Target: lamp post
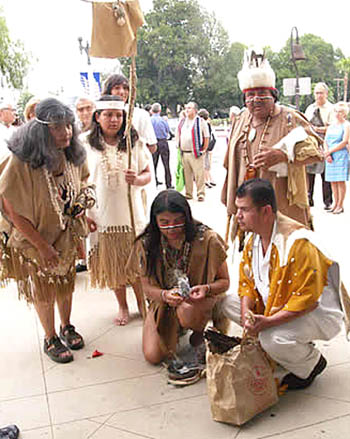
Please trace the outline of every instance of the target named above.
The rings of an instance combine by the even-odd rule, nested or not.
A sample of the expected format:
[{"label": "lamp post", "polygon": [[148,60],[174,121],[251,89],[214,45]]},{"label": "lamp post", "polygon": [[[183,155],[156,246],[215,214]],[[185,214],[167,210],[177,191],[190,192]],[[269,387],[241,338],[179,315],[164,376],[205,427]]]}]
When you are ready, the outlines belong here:
[{"label": "lamp post", "polygon": [[[299,78],[299,74],[296,61],[305,60],[306,58],[301,45],[300,46],[298,31],[297,27],[293,27],[291,31],[291,36],[290,40],[291,48],[291,59],[293,63],[295,70],[296,74],[295,91],[295,104],[298,111],[299,109],[299,101],[300,91]],[[295,33],[295,38],[294,36]]]},{"label": "lamp post", "polygon": [[85,46],[83,46],[82,42],[83,38],[82,37],[78,37],[79,49],[81,54],[82,54],[84,50],[87,56],[87,64],[90,65],[91,65],[91,62],[89,52],[90,47],[89,46],[89,42],[87,41]]}]

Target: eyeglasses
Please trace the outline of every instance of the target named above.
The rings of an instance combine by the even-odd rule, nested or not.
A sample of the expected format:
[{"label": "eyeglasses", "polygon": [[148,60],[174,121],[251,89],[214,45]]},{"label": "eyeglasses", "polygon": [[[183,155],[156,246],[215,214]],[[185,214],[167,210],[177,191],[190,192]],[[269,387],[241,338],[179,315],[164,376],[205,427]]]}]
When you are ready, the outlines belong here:
[{"label": "eyeglasses", "polygon": [[250,96],[245,99],[245,102],[249,104],[254,102],[259,103],[259,102],[263,102],[271,100],[273,100],[273,97],[271,96]]},{"label": "eyeglasses", "polygon": [[78,107],[76,108],[77,112],[90,111],[94,110],[93,109],[93,107],[91,106],[85,106],[83,107]]}]

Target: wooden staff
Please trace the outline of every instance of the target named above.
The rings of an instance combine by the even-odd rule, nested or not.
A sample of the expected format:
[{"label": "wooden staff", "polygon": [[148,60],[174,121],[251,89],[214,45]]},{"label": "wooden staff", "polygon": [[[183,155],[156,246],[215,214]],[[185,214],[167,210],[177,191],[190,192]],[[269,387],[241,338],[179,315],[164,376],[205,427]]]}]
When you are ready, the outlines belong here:
[{"label": "wooden staff", "polygon": [[228,246],[229,241],[230,225],[232,216],[230,213],[227,217],[226,231],[225,236],[225,242]]},{"label": "wooden staff", "polygon": [[[129,81],[130,86],[128,114],[125,132],[126,138],[127,151],[128,159],[128,169],[131,169],[132,155],[131,134],[131,130],[132,120],[134,109],[136,97],[136,83],[137,79],[136,72],[136,60],[134,55],[131,58],[130,72]],[[132,202],[131,191],[131,184],[128,184],[128,197],[130,216],[132,229],[135,237],[136,235],[135,222]]]},{"label": "wooden staff", "polygon": [[[125,132],[126,138],[127,151],[128,159],[128,169],[131,169],[132,155],[131,132],[132,121],[135,104],[137,87],[136,86],[137,81],[136,68],[136,60],[135,56],[131,56],[131,61],[129,77],[129,86],[130,86],[128,115],[127,120]],[[128,184],[128,199],[131,224],[134,236],[136,238],[136,232],[134,215],[131,192],[131,184]],[[145,299],[144,294],[141,300],[141,313],[144,321],[146,316],[147,311]]]}]

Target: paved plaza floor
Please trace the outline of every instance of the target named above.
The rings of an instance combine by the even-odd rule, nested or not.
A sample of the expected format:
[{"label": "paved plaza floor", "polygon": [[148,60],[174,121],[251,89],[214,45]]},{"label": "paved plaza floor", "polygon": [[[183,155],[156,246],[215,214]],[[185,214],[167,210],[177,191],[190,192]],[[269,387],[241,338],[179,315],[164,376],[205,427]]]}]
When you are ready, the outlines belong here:
[{"label": "paved plaza floor", "polygon": [[[328,367],[309,389],[282,395],[278,404],[255,418],[240,428],[215,422],[211,418],[205,379],[187,388],[175,388],[166,383],[165,369],[146,364],[141,351],[142,320],[135,315],[126,327],[117,327],[114,323],[117,307],[116,301],[111,291],[98,291],[88,288],[88,274],[79,274],[73,304],[72,322],[84,336],[87,347],[74,353],[75,361],[64,366],[51,362],[43,352],[43,332],[34,311],[23,302],[18,301],[14,283],[0,293],[0,427],[14,422],[20,427],[22,439],[142,439],[257,439],[261,438],[296,439],[350,439],[350,346],[343,333],[330,342],[319,343],[320,349],[328,361]],[[340,262],[345,283],[350,289],[349,245],[350,209],[349,192],[343,215],[334,215],[324,212],[320,194],[320,183],[316,182],[314,216],[315,228],[328,242],[331,251]],[[220,165],[225,146],[224,141],[219,141],[214,157],[214,172],[217,187],[208,190],[205,203],[191,202],[194,216],[224,235],[226,219],[225,210],[218,200],[224,173]],[[231,288],[233,292],[237,283],[231,255],[229,261],[233,278]],[[129,291],[129,299],[132,304],[132,313],[137,312],[133,294]],[[92,359],[91,354],[96,348],[105,355]],[[239,263],[236,257],[234,267]]]}]

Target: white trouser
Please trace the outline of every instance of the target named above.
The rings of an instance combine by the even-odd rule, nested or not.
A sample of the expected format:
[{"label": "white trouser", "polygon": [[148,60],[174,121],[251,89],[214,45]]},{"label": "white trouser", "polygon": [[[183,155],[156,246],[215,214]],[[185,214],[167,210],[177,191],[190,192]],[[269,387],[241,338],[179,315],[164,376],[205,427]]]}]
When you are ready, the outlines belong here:
[{"label": "white trouser", "polygon": [[[308,377],[316,365],[320,358],[320,352],[315,347],[312,342],[314,340],[329,340],[338,334],[342,326],[342,312],[339,305],[338,309],[330,309],[323,306],[319,305],[314,311],[299,317],[292,321],[270,328],[263,330],[259,333],[259,340],[263,349],[274,360],[285,369],[290,372],[303,379]],[[228,294],[219,305],[221,310],[227,318],[240,325],[240,300],[237,294]]]}]

